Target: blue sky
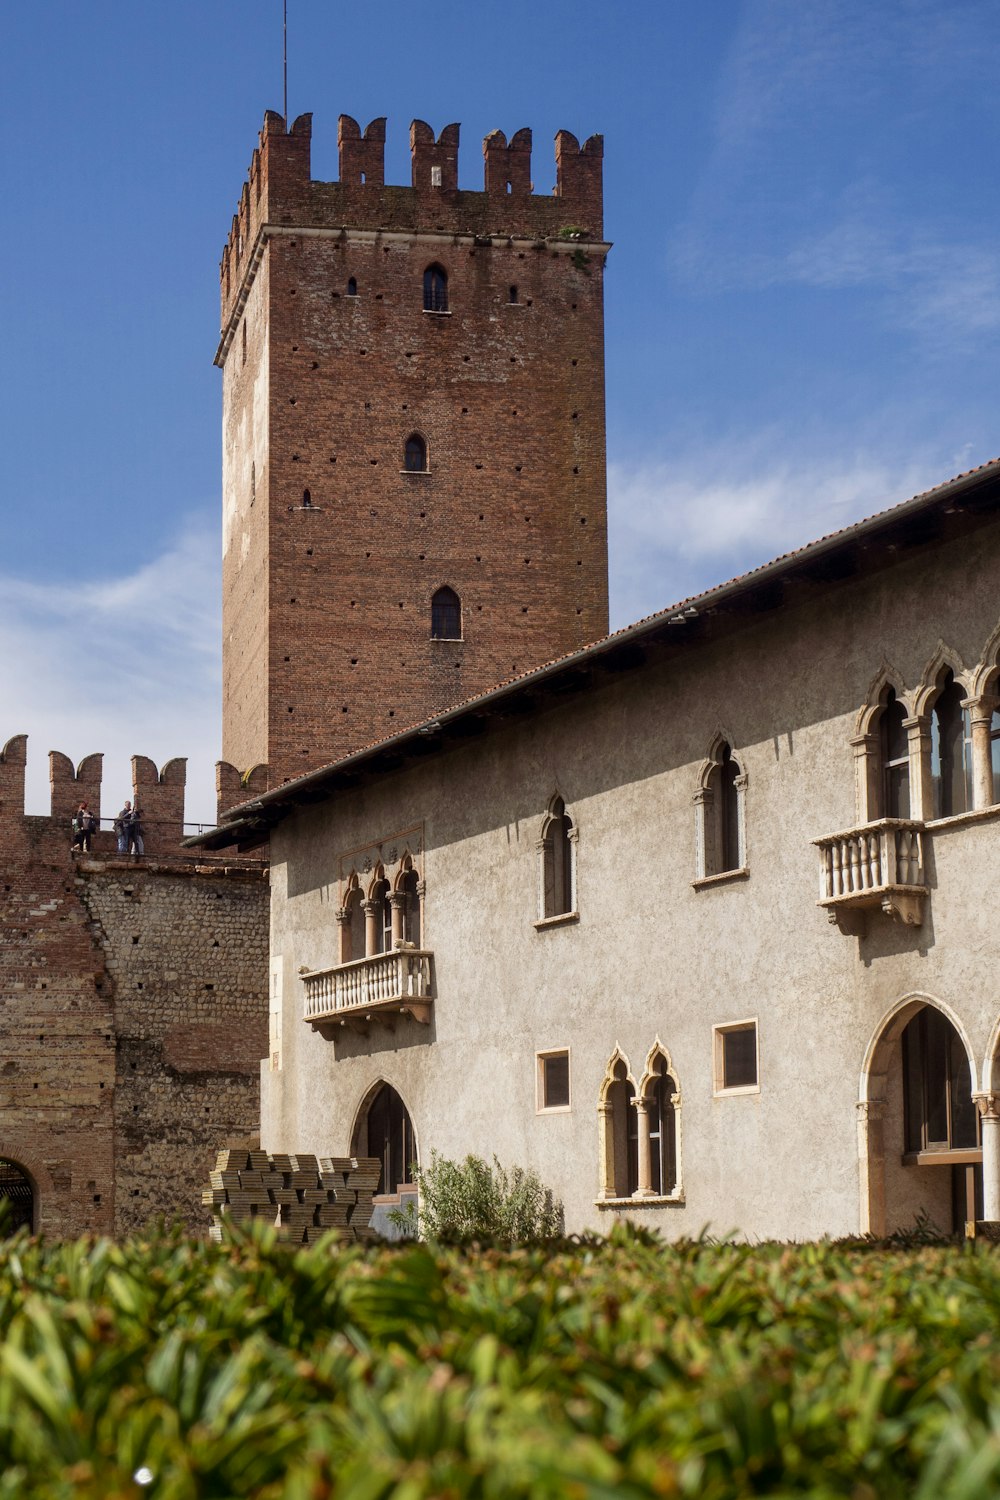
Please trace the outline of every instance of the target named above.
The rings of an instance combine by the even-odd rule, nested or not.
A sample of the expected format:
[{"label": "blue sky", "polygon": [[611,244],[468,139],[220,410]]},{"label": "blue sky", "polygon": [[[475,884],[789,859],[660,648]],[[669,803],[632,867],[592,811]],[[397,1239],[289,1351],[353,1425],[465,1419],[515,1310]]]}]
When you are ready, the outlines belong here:
[{"label": "blue sky", "polygon": [[[993,71],[1000,41],[1000,10],[992,0],[628,0],[511,0],[497,8],[440,0],[432,11],[396,0],[366,6],[290,0],[289,111],[314,113],[313,174],[335,178],[337,115],[388,116],[387,181],[408,182],[408,122],[462,123],[461,185],[481,187],[481,139],[491,128],[533,127],[535,190],[552,187],[555,130],[605,134],[606,231],[611,240],[606,307],[612,624],[622,624],[989,458],[999,452],[1000,241],[996,187],[1000,117]],[[106,811],[127,794],[127,755],[189,756],[189,818],[212,817],[212,764],[218,753],[220,376],[211,363],[218,335],[218,260],[265,108],[281,108],[281,0],[178,0],[156,8],[117,0],[40,0],[3,7],[0,283],[3,545],[0,555],[0,737],[29,732],[29,809],[46,811],[46,751],[105,752]]]}]

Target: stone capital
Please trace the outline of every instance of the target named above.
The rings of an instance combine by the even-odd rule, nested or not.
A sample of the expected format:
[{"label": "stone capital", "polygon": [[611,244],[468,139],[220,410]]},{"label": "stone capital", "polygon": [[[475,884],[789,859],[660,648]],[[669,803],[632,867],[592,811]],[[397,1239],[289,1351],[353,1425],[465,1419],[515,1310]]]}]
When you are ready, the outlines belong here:
[{"label": "stone capital", "polygon": [[1000,1121],[1000,1094],[984,1091],[973,1093],[973,1098],[982,1120]]}]

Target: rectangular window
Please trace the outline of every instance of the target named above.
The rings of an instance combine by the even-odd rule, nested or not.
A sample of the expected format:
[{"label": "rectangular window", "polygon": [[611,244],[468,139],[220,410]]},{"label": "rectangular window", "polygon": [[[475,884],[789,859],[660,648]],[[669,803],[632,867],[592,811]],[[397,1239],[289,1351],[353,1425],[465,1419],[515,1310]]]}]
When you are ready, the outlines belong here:
[{"label": "rectangular window", "polygon": [[716,1093],[758,1090],[758,1052],[756,1019],[714,1027],[714,1069]]},{"label": "rectangular window", "polygon": [[570,1078],[568,1049],[536,1054],[537,1064],[537,1112],[560,1110],[565,1111],[570,1109]]}]

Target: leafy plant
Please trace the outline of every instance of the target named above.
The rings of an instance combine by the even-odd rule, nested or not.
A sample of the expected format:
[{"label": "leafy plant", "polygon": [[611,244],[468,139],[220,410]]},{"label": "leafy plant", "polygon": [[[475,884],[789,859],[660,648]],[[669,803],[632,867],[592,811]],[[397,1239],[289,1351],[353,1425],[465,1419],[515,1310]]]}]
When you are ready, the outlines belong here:
[{"label": "leafy plant", "polygon": [[434,1153],[429,1167],[416,1173],[420,1194],[419,1221],[423,1236],[439,1243],[485,1240],[511,1244],[557,1237],[563,1232],[563,1208],[534,1172],[517,1166],[506,1171],[494,1155],[492,1166],[481,1158],[470,1154],[460,1164]]}]

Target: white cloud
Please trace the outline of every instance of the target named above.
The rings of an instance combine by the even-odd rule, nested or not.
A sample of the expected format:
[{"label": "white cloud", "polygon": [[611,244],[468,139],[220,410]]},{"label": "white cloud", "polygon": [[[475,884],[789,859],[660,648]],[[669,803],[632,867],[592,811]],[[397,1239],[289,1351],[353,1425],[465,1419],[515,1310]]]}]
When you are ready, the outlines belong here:
[{"label": "white cloud", "polygon": [[609,465],[609,496],[612,629],[680,601],[899,501],[956,472],[942,467],[939,456],[906,457],[896,464],[862,454],[825,463],[816,457],[774,459],[776,442],[731,441],[707,454],[634,467]]},{"label": "white cloud", "polygon": [[186,814],[190,821],[214,821],[214,763],[220,752],[220,591],[219,546],[216,530],[199,521],[186,525],[175,543],[161,556],[118,578],[81,577],[72,582],[40,582],[0,576],[0,658],[4,663],[0,743],[19,732],[30,735],[26,803],[29,812],[48,812],[48,750],[61,750],[77,764],[87,753],[104,752],[103,812],[113,811],[129,793],[131,755],[148,755],[159,767],[176,755],[189,757]]}]

